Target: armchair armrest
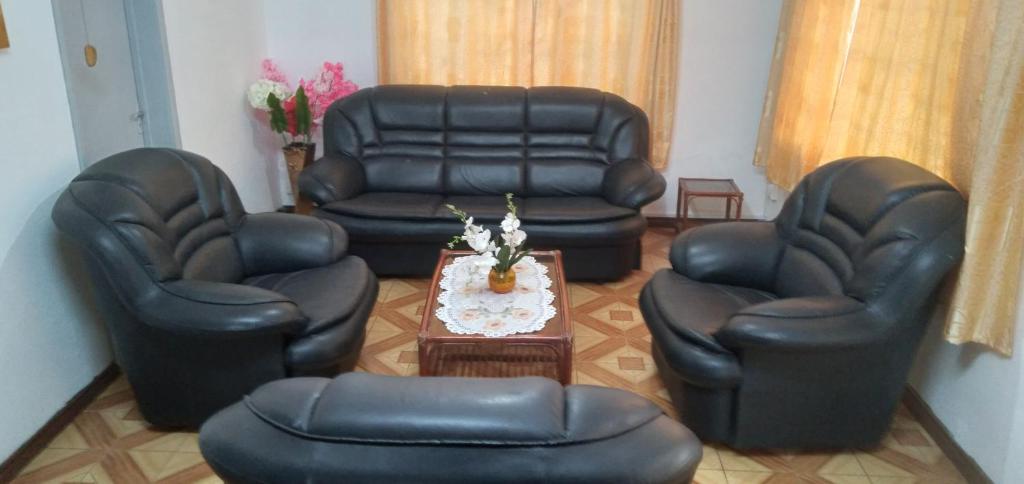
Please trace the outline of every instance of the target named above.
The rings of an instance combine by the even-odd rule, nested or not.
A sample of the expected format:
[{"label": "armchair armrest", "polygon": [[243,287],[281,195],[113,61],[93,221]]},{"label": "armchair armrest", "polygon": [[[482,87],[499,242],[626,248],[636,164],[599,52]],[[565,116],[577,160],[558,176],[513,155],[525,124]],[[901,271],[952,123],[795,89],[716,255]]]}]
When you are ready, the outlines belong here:
[{"label": "armchair armrest", "polygon": [[665,191],[666,185],[665,178],[644,160],[633,158],[617,162],[607,169],[604,175],[602,186],[603,196],[611,204],[637,210],[661,197]]},{"label": "armchair armrest", "polygon": [[811,351],[830,350],[861,346],[882,340],[890,326],[882,316],[864,303],[850,297],[839,295],[781,299],[751,306],[732,316],[726,325],[715,334],[715,338],[725,346],[731,348],[768,348],[780,350],[802,350]]},{"label": "armchair armrest", "polygon": [[250,286],[197,280],[177,280],[159,284],[133,304],[139,319],[152,326],[178,334],[197,336],[226,337],[237,337],[279,333],[284,334],[294,333],[306,325],[307,318],[293,301],[275,292]]},{"label": "armchair armrest", "polygon": [[363,192],[365,181],[365,173],[362,164],[357,160],[349,157],[329,155],[319,159],[301,171],[298,182],[300,192],[319,206],[335,201],[349,199]]},{"label": "armchair armrest", "polygon": [[670,261],[675,271],[691,279],[704,282],[736,285],[769,291],[773,289],[776,266],[783,248],[783,244],[777,233],[773,222],[725,222],[693,228],[682,233],[675,240],[670,250]]},{"label": "armchair armrest", "polygon": [[246,215],[235,235],[247,275],[287,272],[323,266],[340,260],[346,253],[348,246],[347,233],[336,223],[309,216],[271,212]]}]

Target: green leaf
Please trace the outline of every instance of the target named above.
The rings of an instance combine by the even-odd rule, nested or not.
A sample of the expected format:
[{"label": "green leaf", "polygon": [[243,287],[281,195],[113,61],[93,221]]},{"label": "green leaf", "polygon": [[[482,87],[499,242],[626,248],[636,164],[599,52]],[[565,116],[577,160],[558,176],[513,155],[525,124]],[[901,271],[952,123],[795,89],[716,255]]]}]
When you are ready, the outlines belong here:
[{"label": "green leaf", "polygon": [[509,269],[530,253],[530,249],[519,250],[513,257],[509,265]]},{"label": "green leaf", "polygon": [[511,257],[511,249],[506,244],[500,248],[496,257],[499,261],[498,266],[498,270],[503,272],[509,270],[511,266],[509,262]]},{"label": "green leaf", "polygon": [[283,133],[287,128],[287,122],[284,110],[280,100],[274,93],[269,93],[267,100],[268,107],[270,108],[270,126],[273,131],[277,133]]},{"label": "green leaf", "polygon": [[308,142],[312,123],[311,112],[308,98],[305,93],[303,87],[299,86],[295,94],[295,107],[296,131],[306,137]]}]

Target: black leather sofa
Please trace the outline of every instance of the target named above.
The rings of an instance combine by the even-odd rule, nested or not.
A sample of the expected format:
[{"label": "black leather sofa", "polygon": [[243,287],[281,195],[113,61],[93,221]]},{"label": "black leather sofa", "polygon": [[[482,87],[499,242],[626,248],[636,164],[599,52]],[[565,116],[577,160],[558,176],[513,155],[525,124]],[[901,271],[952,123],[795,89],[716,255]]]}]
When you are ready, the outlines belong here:
[{"label": "black leather sofa", "polygon": [[639,264],[640,238],[647,225],[640,208],[661,196],[666,186],[663,177],[648,165],[648,121],[643,111],[614,95],[590,89],[565,87],[411,86],[394,85],[363,89],[333,104],[324,117],[324,156],[301,173],[299,189],[317,205],[313,215],[343,224],[351,236],[351,252],[364,258],[378,275],[431,275],[440,248],[463,228],[443,205],[450,202],[472,215],[476,221],[494,225],[505,215],[504,193],[515,193],[531,248],[561,248],[569,279],[618,280]]},{"label": "black leather sofa", "polygon": [[963,255],[966,205],[960,194],[943,180],[908,162],[889,158],[851,158],[830,163],[809,174],[788,198],[778,218],[772,222],[715,224],[690,230],[677,237],[670,252],[672,268],[657,272],[642,291],[639,304],[652,335],[655,360],[683,421],[705,442],[721,442],[737,448],[830,448],[867,446],[879,442],[888,428],[921,337],[930,318],[936,288]]},{"label": "black leather sofa", "polygon": [[563,387],[553,380],[537,377],[510,379],[459,378],[409,378],[350,373],[331,380],[323,378],[296,378],[267,383],[240,402],[223,410],[203,424],[199,440],[202,454],[217,474],[228,482],[247,483],[486,483],[689,483],[701,458],[702,446],[693,434],[646,399],[623,390],[582,385]]},{"label": "black leather sofa", "polygon": [[366,322],[378,294],[378,280],[360,258],[346,255],[347,234],[334,223],[307,216],[274,213],[246,214],[226,174],[207,160],[189,152],[167,149],[139,149],[116,154],[89,167],[73,180],[57,201],[51,215],[59,229],[84,248],[96,267],[95,282],[101,290],[115,293],[124,317],[106,320],[118,363],[127,376],[144,417],[153,424],[168,426],[196,426],[218,409],[234,402],[262,383],[292,375],[333,375],[354,366],[364,339]]}]

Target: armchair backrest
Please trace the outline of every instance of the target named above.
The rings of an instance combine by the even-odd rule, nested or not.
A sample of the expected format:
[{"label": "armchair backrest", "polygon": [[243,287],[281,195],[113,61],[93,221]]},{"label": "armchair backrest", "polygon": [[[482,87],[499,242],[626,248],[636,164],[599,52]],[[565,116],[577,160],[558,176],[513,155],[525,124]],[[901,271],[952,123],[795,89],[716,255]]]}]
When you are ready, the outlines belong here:
[{"label": "armchair backrest", "polygon": [[243,276],[241,257],[231,234],[244,215],[244,210],[232,185],[223,172],[203,157],[184,151],[160,148],[142,148],[115,154],[89,167],[73,180],[58,200],[51,216],[62,231],[84,247],[96,259],[119,294],[129,300],[159,282],[178,279],[197,279],[221,282],[238,282]]},{"label": "armchair backrest", "polygon": [[648,120],[643,111],[618,96],[592,89],[569,87],[536,87],[389,85],[363,89],[331,105],[324,117],[325,154],[355,158],[363,165],[367,191],[387,191],[433,193],[455,195],[499,195],[510,192],[523,196],[601,195],[604,171],[614,162],[632,158],[648,159]]},{"label": "armchair backrest", "polygon": [[775,292],[782,297],[843,294],[897,311],[901,306],[921,304],[959,260],[963,251],[966,204],[962,196],[947,182],[922,168],[905,161],[887,157],[859,157],[840,160],[825,165],[806,176],[792,193],[775,222],[780,235],[786,242],[778,264]]}]

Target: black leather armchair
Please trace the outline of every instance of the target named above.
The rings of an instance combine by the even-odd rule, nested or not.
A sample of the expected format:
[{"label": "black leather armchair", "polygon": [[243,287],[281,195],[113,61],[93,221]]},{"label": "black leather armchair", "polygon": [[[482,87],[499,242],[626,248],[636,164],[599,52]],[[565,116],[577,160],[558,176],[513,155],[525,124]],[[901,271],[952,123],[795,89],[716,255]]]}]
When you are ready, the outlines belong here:
[{"label": "black leather armchair", "polygon": [[473,215],[476,221],[494,226],[505,215],[505,193],[515,193],[530,247],[561,249],[568,279],[610,280],[622,278],[640,263],[640,238],[647,225],[639,210],[664,194],[666,180],[648,164],[648,121],[643,111],[617,96],[590,89],[565,87],[422,86],[381,86],[364,89],[333,104],[325,116],[324,135],[325,155],[300,174],[299,189],[317,205],[313,215],[341,223],[350,233],[353,253],[363,257],[378,275],[431,275],[440,249],[463,227],[444,205],[451,203]]},{"label": "black leather armchair", "polygon": [[132,386],[144,417],[156,425],[193,426],[262,383],[290,375],[331,375],[354,366],[363,342],[365,325],[379,289],[376,278],[361,259],[347,255],[347,234],[336,224],[311,217],[276,213],[246,214],[231,184],[222,171],[198,155],[172,149],[138,149],[114,155],[93,165],[75,178],[56,203],[52,215],[59,229],[84,248],[97,270],[96,283],[114,292],[126,317],[108,319],[116,358]]},{"label": "black leather armchair", "polygon": [[683,419],[704,441],[721,442],[739,448],[786,448],[853,447],[877,443],[886,432],[932,308],[932,292],[962,257],[966,208],[963,198],[948,183],[910,163],[890,158],[851,158],[831,163],[808,175],[795,189],[775,222],[723,223],[692,229],[678,236],[671,249],[672,268],[657,272],[641,292],[640,306],[653,337],[653,352],[661,374]]}]

